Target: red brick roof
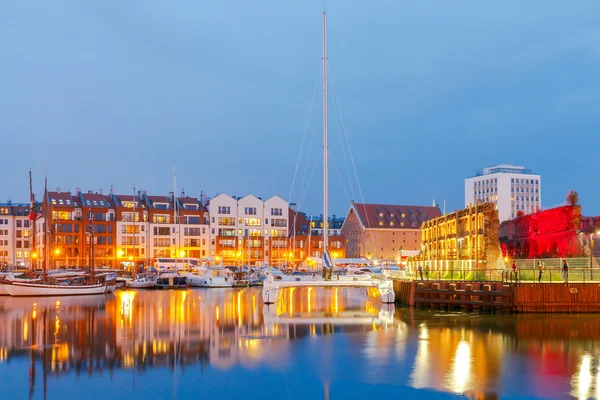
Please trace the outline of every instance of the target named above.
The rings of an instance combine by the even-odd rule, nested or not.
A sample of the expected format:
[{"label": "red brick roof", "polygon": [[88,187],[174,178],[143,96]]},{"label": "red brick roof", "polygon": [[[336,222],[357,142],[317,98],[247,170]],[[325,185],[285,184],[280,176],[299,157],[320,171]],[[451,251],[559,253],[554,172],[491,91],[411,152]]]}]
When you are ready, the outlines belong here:
[{"label": "red brick roof", "polygon": [[352,205],[357,213],[362,225],[368,228],[372,228],[381,229],[385,228],[390,229],[420,229],[421,224],[429,219],[441,216],[441,212],[437,207],[429,206],[415,206],[399,205],[352,203]]}]

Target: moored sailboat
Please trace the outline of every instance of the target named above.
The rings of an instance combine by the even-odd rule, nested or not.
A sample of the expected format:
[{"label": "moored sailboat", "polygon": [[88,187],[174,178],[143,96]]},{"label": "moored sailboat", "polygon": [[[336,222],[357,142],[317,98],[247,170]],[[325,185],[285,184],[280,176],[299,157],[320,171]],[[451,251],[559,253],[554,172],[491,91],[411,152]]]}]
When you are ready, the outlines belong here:
[{"label": "moored sailboat", "polygon": [[[11,296],[58,296],[81,295],[88,295],[108,293],[114,291],[116,283],[116,276],[106,276],[96,277],[94,272],[93,249],[92,253],[91,274],[75,274],[75,276],[61,276],[58,274],[48,274],[47,269],[49,254],[49,221],[46,219],[45,228],[46,237],[45,256],[45,261],[43,264],[43,274],[41,279],[29,281],[20,281],[13,279],[5,279],[2,284],[4,290]],[[44,206],[48,207],[48,200],[47,179],[46,177],[44,192]],[[94,239],[94,234],[93,215],[90,219],[91,230],[91,242],[93,247]],[[33,195],[31,187],[31,172],[30,175],[30,187],[31,197],[33,200]],[[46,209],[46,218],[48,219],[51,213]],[[30,210],[35,219],[35,211],[32,207]],[[31,207],[35,206],[32,200]]]}]

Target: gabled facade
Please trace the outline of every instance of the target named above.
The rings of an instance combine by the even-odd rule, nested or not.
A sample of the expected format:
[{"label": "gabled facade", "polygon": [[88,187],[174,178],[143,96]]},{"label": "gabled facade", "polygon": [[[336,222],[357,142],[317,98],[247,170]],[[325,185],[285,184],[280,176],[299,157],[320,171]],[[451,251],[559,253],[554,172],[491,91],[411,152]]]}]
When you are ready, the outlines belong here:
[{"label": "gabled facade", "polygon": [[352,201],[341,230],[346,240],[346,256],[350,258],[357,258],[362,257],[375,260],[387,260],[399,262],[405,251],[421,251],[421,226],[423,222],[441,215],[440,211],[437,207],[427,206],[415,206],[353,203]]},{"label": "gabled facade", "polygon": [[78,195],[74,196],[70,191],[64,192],[59,188],[55,191],[49,191],[45,192],[43,200],[42,213],[37,222],[36,246],[39,250],[40,263],[45,265],[49,268],[72,266],[91,265],[91,254],[86,254],[84,246],[85,238],[85,227],[83,223],[81,200]]},{"label": "gabled facade", "polygon": [[116,232],[116,243],[117,245],[116,256],[120,267],[124,268],[147,262],[148,258],[148,236],[149,232],[148,211],[147,206],[143,199],[139,191],[138,194],[124,195],[112,195],[113,202],[115,206]]},{"label": "gabled facade", "polygon": [[227,265],[257,264],[265,262],[275,264],[283,262],[287,259],[288,235],[288,203],[276,195],[265,201],[253,195],[249,195],[242,198],[236,198],[225,194],[221,194],[210,200],[208,206],[210,217],[211,256]]},{"label": "gabled facade", "polygon": [[83,242],[83,252],[90,260],[88,265],[99,266],[117,267],[117,261],[116,208],[113,200],[111,196],[101,193],[94,193],[90,191],[84,193],[78,192],[82,213],[82,217],[83,231],[85,235]]},{"label": "gabled facade", "polygon": [[200,259],[209,257],[209,251],[210,241],[208,221],[208,211],[201,203],[199,199],[185,196],[183,192],[181,196],[177,198],[178,206],[178,221],[179,225],[178,230],[183,239],[180,238],[180,257],[186,257]]}]

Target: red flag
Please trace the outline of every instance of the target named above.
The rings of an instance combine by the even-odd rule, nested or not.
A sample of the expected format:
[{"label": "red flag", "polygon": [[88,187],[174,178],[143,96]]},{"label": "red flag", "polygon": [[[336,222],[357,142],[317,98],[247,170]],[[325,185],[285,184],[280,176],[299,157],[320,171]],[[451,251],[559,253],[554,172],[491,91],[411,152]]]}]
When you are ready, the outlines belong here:
[{"label": "red flag", "polygon": [[29,220],[34,221],[35,221],[37,217],[37,213],[35,211],[35,202],[32,200],[30,204],[30,207]]}]

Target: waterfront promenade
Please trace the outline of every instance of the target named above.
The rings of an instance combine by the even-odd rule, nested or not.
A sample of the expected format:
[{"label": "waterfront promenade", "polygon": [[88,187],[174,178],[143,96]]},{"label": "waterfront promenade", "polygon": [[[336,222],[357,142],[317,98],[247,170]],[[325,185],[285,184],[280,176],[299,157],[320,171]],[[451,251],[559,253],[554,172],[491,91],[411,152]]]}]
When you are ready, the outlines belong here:
[{"label": "waterfront promenade", "polygon": [[545,269],[540,279],[539,271],[530,269],[507,270],[449,271],[410,272],[402,278],[398,277],[394,278],[394,288],[396,295],[396,303],[409,306],[451,309],[463,309],[471,311],[536,312],[588,312],[593,313],[600,312],[600,269],[578,268],[569,270],[569,280],[565,281],[562,271],[557,269]]}]

